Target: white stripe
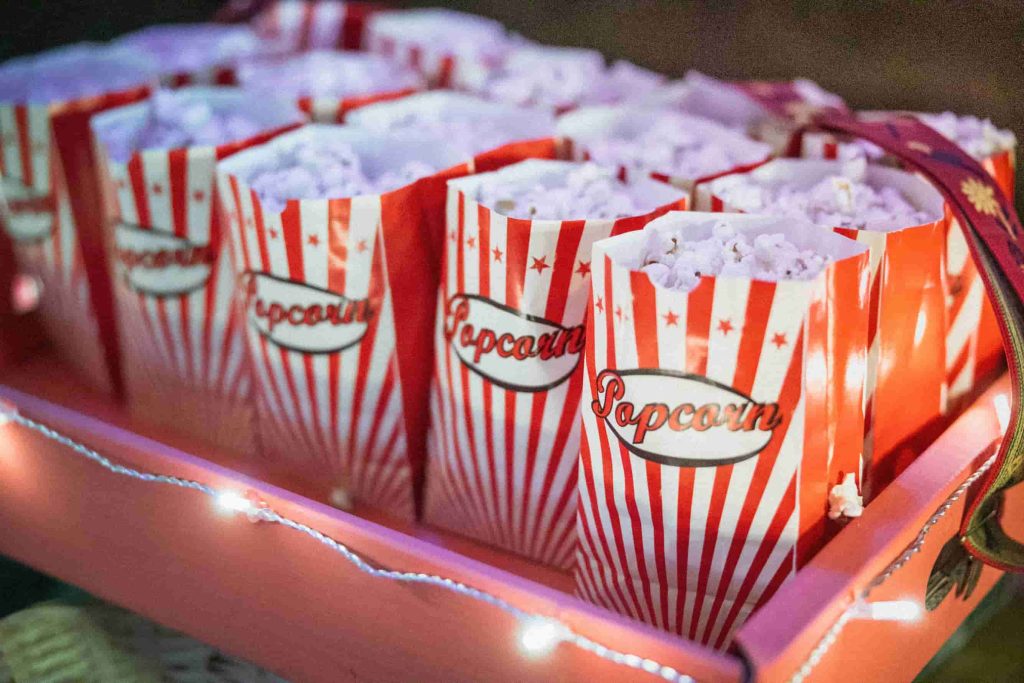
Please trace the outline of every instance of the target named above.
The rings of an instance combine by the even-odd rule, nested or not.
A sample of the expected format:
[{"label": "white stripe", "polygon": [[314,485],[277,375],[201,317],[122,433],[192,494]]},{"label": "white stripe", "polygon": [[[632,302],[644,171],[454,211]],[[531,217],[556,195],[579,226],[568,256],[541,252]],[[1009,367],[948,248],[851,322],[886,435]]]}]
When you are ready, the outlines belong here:
[{"label": "white stripe", "polygon": [[30,151],[33,169],[33,185],[39,192],[50,192],[50,169],[51,140],[49,107],[45,105],[29,105],[27,109],[29,142],[31,146]]}]

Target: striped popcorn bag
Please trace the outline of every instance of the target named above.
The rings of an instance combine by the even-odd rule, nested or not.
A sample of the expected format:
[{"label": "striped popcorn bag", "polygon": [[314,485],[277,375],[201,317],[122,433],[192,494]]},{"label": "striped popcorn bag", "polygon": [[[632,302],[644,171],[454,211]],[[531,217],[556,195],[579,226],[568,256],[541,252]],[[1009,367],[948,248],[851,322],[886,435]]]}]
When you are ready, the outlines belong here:
[{"label": "striped popcorn bag", "polygon": [[555,137],[555,119],[550,113],[539,109],[523,108],[485,100],[472,95],[452,91],[437,90],[411,95],[395,101],[377,103],[349,112],[347,123],[377,132],[405,136],[443,137],[465,157],[471,159],[471,169],[477,173],[491,171],[528,158],[552,159],[563,154],[559,141]]},{"label": "striped popcorn bag", "polygon": [[238,60],[261,52],[263,47],[255,32],[247,26],[210,23],[172,24],[149,26],[121,37],[114,43],[137,50],[148,55],[161,66],[161,85],[168,87],[180,87],[190,85],[233,85],[236,81],[235,67]]},{"label": "striped popcorn bag", "polygon": [[580,165],[566,162],[529,160],[495,172],[449,182],[447,213],[448,234],[436,330],[436,366],[432,397],[425,521],[464,534],[558,568],[568,569],[573,563],[576,476],[579,447],[579,407],[582,379],[580,366],[592,243],[609,235],[637,229],[664,212],[682,206],[682,192],[646,178],[629,187],[637,206],[660,207],[626,219],[556,220],[511,218],[474,199],[482,183],[501,182],[552,185]]},{"label": "striped popcorn bag", "polygon": [[288,95],[295,98],[299,107],[317,123],[342,123],[351,110],[372,104],[400,98],[425,89],[425,79],[415,70],[395,63],[381,56],[367,53],[320,50],[296,54],[264,56],[245,60],[238,66],[238,79],[240,84],[248,89],[278,96]]},{"label": "striped popcorn bag", "polygon": [[271,52],[298,52],[320,49],[334,49],[357,50],[364,48],[364,34],[366,22],[374,7],[372,3],[331,0],[277,0],[265,4],[253,20],[253,27],[257,34]]},{"label": "striped popcorn bag", "polygon": [[466,168],[441,140],[399,140],[350,127],[310,125],[224,159],[218,166],[218,180],[236,262],[238,293],[244,311],[246,339],[252,360],[263,473],[312,497],[359,509],[372,508],[406,519],[414,515],[414,488],[422,478],[433,338],[433,315],[443,236],[434,234],[422,218],[427,178],[381,194],[288,200],[281,208],[255,192],[247,180],[259,169],[273,165],[280,152],[306,144],[349,144],[369,171],[376,174],[412,161],[428,164],[442,177],[464,173]]},{"label": "striped popcorn bag", "polygon": [[[622,177],[627,178],[648,175],[681,188],[691,196],[696,185],[724,174],[749,169],[767,161],[771,155],[771,147],[712,120],[665,109],[622,105],[618,106],[586,107],[564,115],[558,119],[557,133],[565,138],[573,158],[588,159],[618,168]],[[650,134],[656,125],[666,132],[664,136]]]},{"label": "striped popcorn bag", "polygon": [[[578,594],[590,601],[721,650],[756,605],[763,603],[839,526],[827,518],[857,512],[835,507],[836,485],[858,478],[863,426],[862,404],[868,300],[866,247],[800,220],[674,211],[648,225],[644,230],[595,243],[584,368],[578,520],[580,541],[575,577]],[[812,279],[767,281],[746,276],[698,275],[689,292],[657,285],[642,271],[644,246],[655,235],[676,235],[680,243],[711,238],[721,222],[746,238],[775,233],[832,261]]]},{"label": "striped popcorn bag", "polygon": [[[946,379],[948,387],[949,412],[955,411],[971,393],[1003,366],[1005,358],[996,314],[986,294],[976,265],[970,257],[962,229],[950,213],[946,236],[946,292],[947,314],[946,349]],[[1011,132],[999,130],[987,122],[981,122],[974,136],[957,135],[956,121],[961,120],[978,123],[974,117],[959,117],[949,113],[938,115],[919,115],[927,125],[941,124],[937,130],[959,144],[983,165],[1007,196],[1013,198],[1015,186],[1015,141]],[[884,155],[880,149],[863,141],[840,140],[835,134],[813,131],[802,135],[801,157],[826,159],[866,157],[886,161],[895,165],[896,161]],[[870,116],[877,113],[869,112],[863,115]]]},{"label": "striped popcorn bag", "polygon": [[36,279],[41,286],[40,319],[58,353],[90,386],[107,393],[121,394],[120,364],[113,302],[103,235],[103,207],[88,120],[96,113],[144,98],[156,68],[137,52],[89,44],[80,44],[5,63],[0,68],[0,173],[3,222],[20,270]]},{"label": "striped popcorn bag", "polygon": [[242,330],[234,306],[235,279],[227,247],[226,231],[215,188],[217,161],[302,123],[302,114],[286,100],[258,98],[239,89],[193,86],[175,91],[169,95],[183,108],[199,102],[218,114],[244,113],[262,134],[218,145],[136,149],[128,142],[142,132],[153,115],[154,105],[147,101],[111,110],[93,118],[92,127],[101,151],[102,165],[111,199],[108,224],[129,411],[142,420],[184,432],[232,453],[249,453],[255,448],[252,431],[251,383]]},{"label": "striped popcorn bag", "polygon": [[429,8],[397,11],[383,11],[375,13],[366,20],[365,48],[415,68],[425,75],[432,87],[451,87],[466,80],[468,73],[487,72],[499,64],[509,45],[509,37],[504,26],[500,22],[475,15],[443,9]]},{"label": "striped popcorn bag", "polygon": [[[896,169],[861,163],[867,186],[894,191],[924,219],[905,227],[880,227],[873,229],[835,228],[836,232],[870,247],[870,311],[865,416],[865,494],[869,499],[876,495],[910,463],[918,452],[913,437],[939,418],[946,405],[945,364],[945,242],[947,223],[942,196],[922,178]],[[744,210],[746,206],[721,198],[731,183],[738,181],[769,190],[783,186],[806,192],[828,177],[843,176],[844,162],[821,160],[777,159],[741,175],[725,176],[697,187],[697,210],[726,211]],[[768,204],[757,212],[779,214],[783,209]],[[899,415],[899,419],[875,420],[876,415]]]}]

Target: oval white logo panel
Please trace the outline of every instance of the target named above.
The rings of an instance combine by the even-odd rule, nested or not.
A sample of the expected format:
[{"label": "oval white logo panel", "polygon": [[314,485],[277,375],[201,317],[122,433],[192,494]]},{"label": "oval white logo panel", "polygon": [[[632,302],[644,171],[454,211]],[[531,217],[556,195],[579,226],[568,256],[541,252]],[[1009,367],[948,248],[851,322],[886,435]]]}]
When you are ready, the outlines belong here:
[{"label": "oval white logo panel", "polygon": [[760,403],[733,388],[700,376],[664,370],[644,369],[621,370],[605,369],[597,376],[597,392],[591,408],[598,417],[604,419],[618,439],[634,454],[660,464],[687,467],[719,466],[736,463],[756,455],[768,445],[776,429],[783,423],[784,417],[777,403]]},{"label": "oval white logo panel", "polygon": [[375,308],[368,299],[351,299],[337,293],[264,273],[248,272],[243,277],[245,309],[249,324],[267,339],[284,348],[303,353],[323,354],[341,351],[360,342],[365,334]]},{"label": "oval white logo panel", "polygon": [[514,391],[533,392],[548,390],[565,381],[578,367],[584,345],[585,333],[582,325],[568,328],[536,316],[526,314],[478,295],[456,294],[447,301],[445,312],[445,337],[463,364],[476,373],[500,387]]},{"label": "oval white logo panel", "polygon": [[210,277],[214,256],[209,246],[196,244],[167,233],[145,229],[125,223],[118,223],[115,227],[115,240],[117,260],[122,277],[129,288],[154,297],[164,297],[186,294],[202,287]]},{"label": "oval white logo panel", "polygon": [[51,235],[54,227],[54,198],[48,193],[41,193],[11,178],[0,178],[0,210],[3,216],[3,222],[7,232],[14,241],[20,243],[30,243],[40,241]]}]

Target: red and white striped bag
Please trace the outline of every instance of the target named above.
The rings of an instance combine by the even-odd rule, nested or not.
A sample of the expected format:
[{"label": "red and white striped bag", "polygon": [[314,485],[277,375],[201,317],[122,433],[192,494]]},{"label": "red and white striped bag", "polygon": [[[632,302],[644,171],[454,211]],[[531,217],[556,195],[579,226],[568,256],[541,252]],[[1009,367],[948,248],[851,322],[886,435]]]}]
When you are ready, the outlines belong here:
[{"label": "red and white striped bag", "polygon": [[[305,68],[315,74],[329,69],[328,83],[320,86],[320,90],[330,90],[332,83],[341,87],[345,82],[345,74],[353,70],[359,83],[371,78],[358,70],[365,68],[359,63],[372,60],[383,60],[378,56],[365,53],[316,51],[292,55],[273,55],[245,60],[238,65],[237,76],[240,85],[254,91],[274,93],[277,85],[282,79],[291,77],[297,69]],[[339,96],[309,95],[308,90],[294,84],[288,93],[295,93],[299,108],[308,114],[314,123],[343,123],[351,110],[373,104],[401,98],[426,89],[426,82],[419,73],[410,70],[391,76],[403,82],[383,85],[377,82],[368,90]],[[276,94],[283,94],[278,87]]]},{"label": "red and white striped bag", "polygon": [[[424,214],[428,194],[447,177],[463,174],[467,169],[441,140],[398,140],[351,127],[310,125],[224,159],[218,165],[219,191],[227,213],[253,370],[263,473],[318,499],[353,500],[357,509],[369,507],[408,519],[414,515],[414,490],[422,476],[433,337],[433,318],[443,234],[434,234]],[[275,151],[308,139],[347,143],[353,147],[365,167],[374,172],[415,160],[446,171],[384,194],[288,201],[282,211],[271,211],[244,180],[252,170],[273,162]]]},{"label": "red and white striped bag", "polygon": [[653,222],[643,231],[599,241],[594,247],[583,388],[583,432],[579,484],[579,547],[576,575],[577,592],[587,600],[721,650],[754,607],[764,601],[839,528],[827,519],[830,489],[859,470],[863,428],[862,405],[868,301],[866,247],[805,222],[750,215],[727,218],[736,231],[748,235],[782,233],[797,246],[835,259],[813,280],[768,282],[741,277],[705,276],[689,293],[656,286],[639,267],[648,232],[677,233],[694,240],[707,239],[721,215],[676,211]]},{"label": "red and white striped bag", "polygon": [[413,67],[425,75],[432,87],[450,87],[467,79],[463,72],[481,73],[490,71],[498,65],[508,46],[508,38],[505,27],[498,21],[470,14],[443,9],[430,8],[376,12],[366,20],[365,45],[367,50],[381,54]]},{"label": "red and white striped bag", "polygon": [[[3,223],[21,271],[37,279],[42,288],[39,316],[56,350],[90,386],[117,395],[121,392],[120,362],[111,286],[103,241],[103,206],[88,121],[94,114],[144,98],[148,93],[152,67],[134,51],[114,50],[97,57],[99,47],[84,43],[12,62],[0,69],[0,171]],[[66,64],[70,69],[80,57],[88,58],[100,68],[137,71],[139,87],[48,103],[6,99],[6,82],[16,82],[37,66],[57,68]]]},{"label": "red and white striped bag", "polygon": [[[945,304],[944,297],[946,220],[942,196],[933,187],[918,176],[887,167],[868,165],[866,182],[875,187],[894,187],[916,208],[935,218],[929,222],[892,231],[881,231],[835,228],[835,232],[870,246],[870,284],[871,298],[865,414],[865,496],[872,499],[916,457],[920,445],[913,442],[915,435],[939,418],[945,408]],[[828,176],[841,174],[842,162],[818,160],[777,159],[746,173],[756,183],[770,186],[785,185],[808,189]],[[697,210],[726,211],[735,210],[714,193],[721,179],[697,186]]]},{"label": "red and white striped bag", "polygon": [[[436,329],[436,368],[432,399],[425,517],[428,522],[563,569],[572,566],[575,543],[575,495],[579,437],[580,366],[592,243],[607,236],[637,229],[668,210],[683,206],[681,191],[645,178],[631,186],[639,204],[660,207],[643,215],[615,220],[532,220],[509,218],[474,200],[478,186],[491,177],[516,182],[553,182],[578,165],[565,162],[532,160],[506,167],[492,175],[471,176],[448,183],[447,238]],[[546,339],[551,351],[533,353]]]},{"label": "red and white striped bag", "polygon": [[562,115],[558,120],[557,132],[566,139],[572,157],[578,159],[592,158],[589,150],[595,143],[610,137],[630,139],[642,134],[662,115],[669,113],[679,118],[680,125],[706,139],[714,140],[717,144],[749,160],[734,168],[723,169],[700,177],[683,177],[663,169],[619,168],[620,176],[626,178],[634,177],[638,172],[672,184],[686,191],[688,195],[688,203],[692,205],[692,193],[697,184],[725,174],[751,169],[767,161],[771,156],[772,149],[768,144],[751,139],[712,120],[696,116],[654,108],[621,105],[587,107]]},{"label": "red and white striped bag", "polygon": [[[976,265],[971,258],[961,227],[950,214],[946,236],[946,281],[947,289],[946,378],[951,411],[1006,362],[996,314],[986,293]],[[865,154],[865,147],[852,145],[849,141],[841,141],[835,135],[819,132],[809,132],[802,136],[801,157],[834,159],[844,155],[859,156]],[[1008,147],[979,160],[1009,198],[1013,198],[1015,187],[1015,148]]]},{"label": "red and white striped bag", "polygon": [[143,128],[152,112],[148,101],[114,109],[93,118],[92,127],[101,151],[102,167],[111,197],[108,240],[111,250],[129,410],[139,418],[186,433],[235,453],[251,453],[255,447],[252,431],[251,383],[242,330],[234,305],[235,279],[227,247],[227,234],[215,188],[217,161],[245,148],[259,144],[302,122],[302,114],[287,101],[258,98],[237,88],[188,87],[175,92],[178,100],[204,102],[215,112],[242,111],[266,132],[254,137],[216,146],[140,150],[123,159],[110,159],[106,146],[112,137]]},{"label": "red and white striped bag", "polygon": [[357,50],[364,48],[364,35],[366,22],[374,7],[372,3],[331,0],[276,0],[261,10],[253,20],[253,28],[267,46],[268,52],[281,53],[299,52],[318,49],[334,49]]}]

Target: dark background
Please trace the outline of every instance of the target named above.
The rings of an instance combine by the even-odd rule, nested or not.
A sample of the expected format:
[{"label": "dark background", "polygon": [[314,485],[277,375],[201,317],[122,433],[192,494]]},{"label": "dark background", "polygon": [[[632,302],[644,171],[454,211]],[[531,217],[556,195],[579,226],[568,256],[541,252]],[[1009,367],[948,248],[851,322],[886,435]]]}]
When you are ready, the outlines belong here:
[{"label": "dark background", "polygon": [[[439,0],[435,2],[391,2],[393,6],[442,5],[499,19],[513,30],[540,42],[598,48],[610,58],[622,58],[675,77],[692,67],[726,79],[780,79],[803,75],[844,96],[853,108],[955,111],[986,116],[1024,136],[1024,0],[907,2],[820,0],[697,3],[662,0],[627,1],[521,0]],[[105,40],[152,23],[206,20],[222,3],[218,0],[40,0],[30,1],[0,0],[0,60],[79,40]],[[1024,658],[1019,647],[1024,626],[1024,582],[1018,578],[1002,582],[922,676],[919,681],[1024,681]],[[67,589],[0,558],[0,616],[44,598],[61,597]],[[1018,179],[1018,197],[1024,196],[1024,188]]]}]

